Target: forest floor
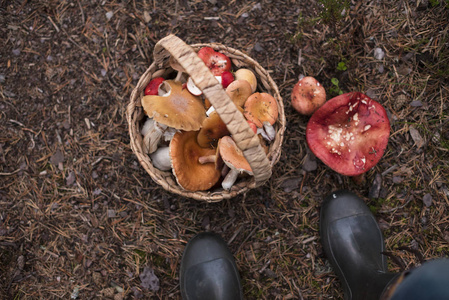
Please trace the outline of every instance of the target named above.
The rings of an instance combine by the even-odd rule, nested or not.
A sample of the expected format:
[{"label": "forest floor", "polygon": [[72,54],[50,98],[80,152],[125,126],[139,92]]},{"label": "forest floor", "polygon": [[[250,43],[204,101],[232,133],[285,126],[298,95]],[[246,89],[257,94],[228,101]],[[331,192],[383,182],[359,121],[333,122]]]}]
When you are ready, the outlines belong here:
[{"label": "forest floor", "polygon": [[[327,20],[316,1],[244,1],[236,0],[98,1],[76,0],[14,1],[0,0],[0,242],[0,299],[179,299],[179,265],[186,242],[200,231],[214,231],[225,239],[236,259],[246,299],[342,299],[342,289],[323,252],[319,236],[319,212],[323,198],[336,189],[348,189],[362,197],[375,215],[385,237],[391,272],[420,265],[421,261],[449,255],[449,73],[449,8],[446,0],[359,1],[348,8],[339,20]],[[278,86],[284,103],[287,123],[281,157],[274,167],[271,179],[264,185],[232,199],[214,203],[188,199],[172,194],[155,184],[139,163],[130,146],[126,112],[131,92],[139,79],[152,62],[152,52],[156,42],[172,32],[189,44],[217,42],[245,52],[267,69]],[[378,164],[358,183],[333,171],[310,154],[304,137],[308,118],[300,115],[290,106],[290,93],[300,74],[314,76],[325,86],[329,99],[341,92],[360,91],[381,103],[390,115],[391,133],[386,152]]]}]

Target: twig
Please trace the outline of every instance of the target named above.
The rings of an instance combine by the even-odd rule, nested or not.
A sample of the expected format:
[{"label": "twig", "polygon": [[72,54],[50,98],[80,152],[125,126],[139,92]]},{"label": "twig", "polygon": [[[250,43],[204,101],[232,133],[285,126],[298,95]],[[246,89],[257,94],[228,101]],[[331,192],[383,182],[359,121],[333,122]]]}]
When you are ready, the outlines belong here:
[{"label": "twig", "polygon": [[22,169],[18,169],[14,171],[9,173],[0,173],[0,176],[9,176],[17,173]]},{"label": "twig", "polygon": [[259,225],[255,227],[247,236],[244,240],[239,246],[239,248],[238,248],[236,253],[238,253],[240,250],[242,246],[254,233],[258,228],[259,230],[260,225]]},{"label": "twig", "polygon": [[58,33],[60,32],[60,29],[58,27],[51,18],[52,17],[48,16],[47,17],[53,25]]}]

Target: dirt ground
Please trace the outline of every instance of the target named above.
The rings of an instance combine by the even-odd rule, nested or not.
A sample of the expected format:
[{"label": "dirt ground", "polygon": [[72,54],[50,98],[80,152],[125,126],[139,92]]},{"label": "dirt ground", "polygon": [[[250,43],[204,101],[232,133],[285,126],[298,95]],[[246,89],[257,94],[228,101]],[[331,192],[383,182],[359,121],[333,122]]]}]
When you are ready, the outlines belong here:
[{"label": "dirt ground", "polygon": [[[14,1],[0,0],[0,252],[0,299],[179,299],[179,263],[186,242],[197,233],[206,230],[217,232],[227,241],[236,258],[247,299],[342,299],[342,289],[323,252],[318,233],[319,210],[323,197],[334,190],[344,188],[353,191],[363,198],[375,214],[385,236],[390,270],[395,272],[418,265],[424,260],[447,256],[449,252],[449,100],[449,4],[444,0],[368,1],[352,3],[339,21],[331,22],[319,17],[324,8],[314,1],[223,1],[219,0],[115,1]],[[281,156],[268,183],[241,196],[213,204],[175,196],[155,184],[138,162],[131,149],[125,111],[132,89],[152,61],[152,51],[156,42],[172,32],[188,43],[218,42],[243,51],[269,70],[283,97],[287,125]],[[388,110],[391,126],[391,135],[387,149],[379,164],[368,172],[361,184],[338,174],[310,155],[305,139],[305,127],[309,118],[297,114],[290,105],[290,93],[300,74],[314,76],[326,87],[329,99],[340,92],[361,91],[378,101]],[[338,87],[331,82],[338,78]]]}]

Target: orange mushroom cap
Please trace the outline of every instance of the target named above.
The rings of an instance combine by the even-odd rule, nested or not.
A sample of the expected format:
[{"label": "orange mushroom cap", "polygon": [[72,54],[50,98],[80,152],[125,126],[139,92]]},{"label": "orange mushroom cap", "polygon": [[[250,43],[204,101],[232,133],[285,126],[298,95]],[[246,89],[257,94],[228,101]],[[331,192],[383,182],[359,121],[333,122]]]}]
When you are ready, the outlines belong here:
[{"label": "orange mushroom cap", "polygon": [[173,173],[179,185],[186,190],[193,191],[198,191],[207,190],[214,186],[218,181],[220,177],[220,171],[216,169],[214,163],[200,163],[198,158],[206,156],[214,155],[216,150],[209,148],[203,148],[198,145],[197,140],[198,131],[182,131],[176,133],[170,143],[170,155],[173,169]]},{"label": "orange mushroom cap", "polygon": [[247,120],[251,121],[259,128],[263,126],[263,122],[267,121],[272,125],[275,123],[278,117],[278,108],[276,99],[268,93],[254,93],[249,97],[245,103],[244,108],[244,114]]},{"label": "orange mushroom cap", "polygon": [[292,91],[291,96],[291,103],[294,109],[301,114],[306,115],[311,115],[320,107],[326,102],[326,93],[324,87],[313,77],[307,76],[309,77],[304,77],[296,83]]},{"label": "orange mushroom cap", "polygon": [[229,135],[229,131],[226,126],[226,125],[221,119],[219,115],[216,111],[213,111],[204,121],[201,129],[198,134],[197,138],[198,144],[202,147],[210,147],[212,143],[216,143],[222,136]]},{"label": "orange mushroom cap", "polygon": [[[214,110],[204,121],[201,129],[198,134],[197,138],[198,144],[202,147],[210,147],[215,145],[219,139],[225,136],[230,134],[230,133],[225,124],[220,117],[218,113]],[[238,110],[243,113],[243,109],[237,105]]]},{"label": "orange mushroom cap", "polygon": [[252,89],[250,84],[248,81],[244,80],[236,80],[232,82],[231,82],[226,89],[227,94],[235,104],[237,106],[243,106],[252,93]]},{"label": "orange mushroom cap", "polygon": [[229,136],[225,136],[220,140],[219,149],[220,157],[226,165],[232,169],[235,169],[241,172],[245,172],[252,175],[252,169],[248,162],[244,156],[243,153],[237,146],[233,139]]},{"label": "orange mushroom cap", "polygon": [[206,117],[205,109],[203,104],[201,98],[194,96],[187,90],[182,88],[182,83],[171,80],[165,80],[159,88],[167,91],[166,95],[162,96],[154,95],[150,95],[142,97],[142,105],[144,110],[148,117],[153,118],[158,122],[173,128],[188,131],[195,131],[200,129],[202,123]]}]

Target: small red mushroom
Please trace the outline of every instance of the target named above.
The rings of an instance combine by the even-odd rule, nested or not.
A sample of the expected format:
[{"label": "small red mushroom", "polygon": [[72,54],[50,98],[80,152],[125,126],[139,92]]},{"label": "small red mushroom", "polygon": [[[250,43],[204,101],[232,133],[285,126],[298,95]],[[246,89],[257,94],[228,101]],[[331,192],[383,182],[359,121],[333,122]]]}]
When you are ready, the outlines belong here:
[{"label": "small red mushroom", "polygon": [[213,48],[209,47],[203,47],[198,51],[197,55],[203,60],[206,65],[212,72],[214,76],[219,76],[225,71],[230,71],[232,66],[230,58],[224,54],[219,52],[216,52]]},{"label": "small red mushroom", "polygon": [[294,87],[291,94],[291,101],[293,108],[303,115],[311,115],[320,107],[326,102],[326,93],[324,88],[315,78],[308,76],[309,77],[304,77],[297,82]]},{"label": "small red mushroom", "polygon": [[165,79],[161,77],[158,77],[154,78],[149,82],[144,91],[144,95],[158,95],[158,89],[161,84]]},{"label": "small red mushroom", "polygon": [[377,164],[383,155],[387,145],[390,132],[390,124],[385,110],[382,105],[363,94],[359,92],[354,92],[341,95],[329,100],[314,113],[307,124],[306,133],[307,142],[312,152],[324,163],[335,171],[343,175],[352,176],[357,176],[367,171]]},{"label": "small red mushroom", "polygon": [[221,81],[220,81],[223,87],[223,88],[227,88],[229,85],[230,84],[234,81],[234,77],[232,73],[228,71],[224,71],[220,76],[221,76]]}]

